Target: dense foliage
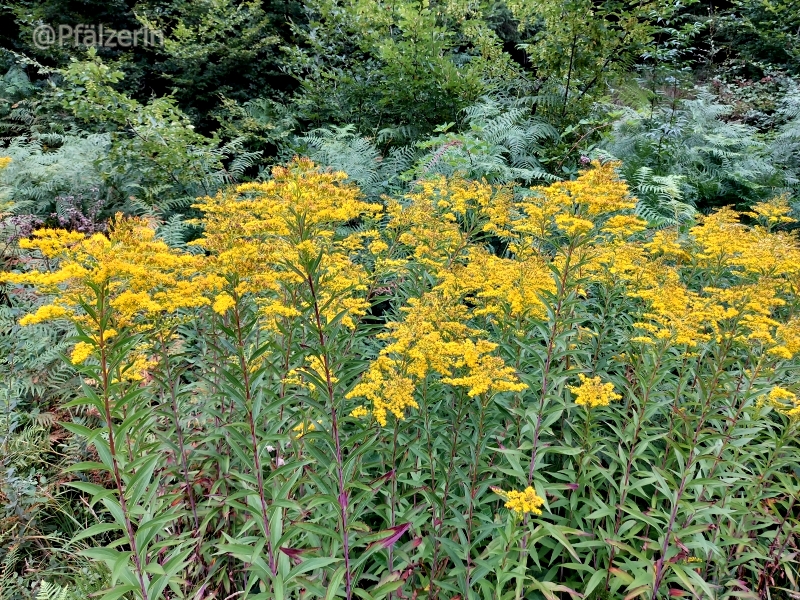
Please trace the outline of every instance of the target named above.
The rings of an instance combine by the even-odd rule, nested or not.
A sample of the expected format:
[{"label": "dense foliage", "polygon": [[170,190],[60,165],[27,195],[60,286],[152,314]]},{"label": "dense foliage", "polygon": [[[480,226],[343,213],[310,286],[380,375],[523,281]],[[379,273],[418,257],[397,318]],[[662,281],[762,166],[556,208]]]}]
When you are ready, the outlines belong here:
[{"label": "dense foliage", "polygon": [[[9,0],[0,7],[0,537],[0,600],[298,598],[336,599],[798,598],[800,364],[800,241],[800,9],[796,1],[538,0],[117,1]],[[158,31],[158,43],[89,47],[72,39],[41,45],[41,29],[79,26]]]},{"label": "dense foliage", "polygon": [[[109,594],[149,598],[246,592],[257,597],[385,597],[388,593],[493,597],[589,593],[657,596],[679,590],[716,597],[793,584],[794,565],[784,552],[795,537],[797,393],[799,244],[774,228],[791,221],[784,199],[754,205],[754,226],[740,225],[738,214],[724,208],[687,230],[649,230],[611,164],[597,164],[573,182],[555,183],[517,198],[506,188],[440,176],[424,182],[403,200],[383,206],[362,201],[343,173],[320,173],[310,161],[296,161],[262,184],[245,184],[201,201],[203,255],[171,249],[145,220],[116,216],[105,235],[41,228],[19,246],[29,252],[24,272],[4,276],[9,283],[33,285],[51,299],[20,320],[22,327],[51,321],[71,323],[77,333],[68,358],[82,379],[82,394],[61,407],[73,416],[63,426],[86,443],[61,485],[86,496],[93,523],[73,537],[71,544],[93,542],[78,554],[107,565]],[[507,249],[501,257],[490,249],[493,239]]]}]

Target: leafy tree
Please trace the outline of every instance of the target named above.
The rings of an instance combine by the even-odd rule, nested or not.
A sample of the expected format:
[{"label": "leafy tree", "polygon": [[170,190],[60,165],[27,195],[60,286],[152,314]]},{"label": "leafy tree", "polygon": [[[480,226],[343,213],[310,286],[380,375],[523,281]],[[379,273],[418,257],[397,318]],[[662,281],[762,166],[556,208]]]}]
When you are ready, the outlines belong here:
[{"label": "leafy tree", "polygon": [[720,41],[726,46],[729,56],[740,59],[753,67],[753,63],[762,62],[787,69],[794,74],[800,74],[800,3],[796,0],[733,0],[730,10],[723,12],[720,22]]},{"label": "leafy tree", "polygon": [[[64,108],[69,109],[80,122],[93,125],[110,133],[112,142],[108,158],[104,165],[104,177],[117,191],[121,197],[153,206],[169,207],[174,203],[185,205],[198,196],[210,194],[223,184],[230,183],[255,161],[256,154],[240,152],[240,141],[223,144],[216,136],[208,137],[196,132],[193,124],[170,97],[157,98],[145,105],[114,89],[113,85],[122,80],[123,74],[102,62],[90,52],[90,61],[74,61],[63,73],[66,84],[55,92],[55,96]],[[223,162],[231,158],[227,167]]]},{"label": "leafy tree", "polygon": [[501,40],[480,18],[479,10],[456,0],[436,4],[411,1],[391,2],[316,0],[308,4],[309,24],[295,29],[302,46],[287,49],[289,68],[301,83],[296,102],[303,119],[316,125],[353,123],[359,131],[408,141],[430,131],[438,124],[457,119],[459,111],[494,86],[510,78],[519,77],[519,69],[502,49]]},{"label": "leafy tree", "polygon": [[550,103],[561,116],[585,112],[587,103],[594,99],[598,93],[603,94],[607,84],[629,74],[644,56],[655,54],[659,47],[690,37],[695,28],[676,28],[670,26],[682,5],[664,0],[635,1],[631,0],[568,0],[564,2],[552,2],[548,0],[510,0],[508,5],[521,27],[526,27],[533,33],[523,44],[537,88],[543,94],[550,96]]},{"label": "leafy tree", "polygon": [[264,94],[266,89],[274,93],[295,87],[294,81],[281,71],[282,63],[280,45],[293,42],[289,23],[303,19],[296,1],[216,0],[205,2],[193,2],[186,0],[145,0],[137,3],[134,10],[140,24],[164,34],[163,45],[149,48],[148,77],[155,80],[159,91],[170,93],[184,111],[201,119],[200,126],[211,127],[213,122],[205,119],[210,111],[220,105],[220,95],[244,102]]}]

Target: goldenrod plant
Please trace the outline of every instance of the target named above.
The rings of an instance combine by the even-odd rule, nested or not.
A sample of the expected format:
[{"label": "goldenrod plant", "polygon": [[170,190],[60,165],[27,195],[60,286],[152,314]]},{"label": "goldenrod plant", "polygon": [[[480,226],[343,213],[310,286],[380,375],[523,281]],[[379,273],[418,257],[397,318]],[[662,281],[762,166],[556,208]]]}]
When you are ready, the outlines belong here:
[{"label": "goldenrod plant", "polygon": [[157,237],[151,220],[120,215],[98,234],[39,227],[19,243],[30,259],[1,276],[11,290],[34,290],[48,299],[19,324],[68,323],[78,331],[65,358],[80,373],[82,394],[60,408],[63,426],[88,445],[89,458],[70,467],[64,482],[90,509],[95,521],[72,536],[71,546],[82,556],[108,567],[103,598],[364,598],[490,599],[774,597],[797,594],[798,415],[800,411],[800,248],[785,196],[754,205],[747,215],[728,208],[657,230],[635,214],[637,203],[613,163],[593,162],[576,179],[523,190],[440,174],[419,180],[403,198],[367,201],[345,175],[297,158],[262,182],[241,184],[197,201],[199,237],[188,250],[171,247]]}]

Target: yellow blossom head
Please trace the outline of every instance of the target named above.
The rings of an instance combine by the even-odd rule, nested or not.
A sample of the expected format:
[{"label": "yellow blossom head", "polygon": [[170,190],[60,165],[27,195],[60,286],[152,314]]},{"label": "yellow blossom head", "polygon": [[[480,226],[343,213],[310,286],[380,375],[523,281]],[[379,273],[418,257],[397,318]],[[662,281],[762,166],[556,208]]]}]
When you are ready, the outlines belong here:
[{"label": "yellow blossom head", "polygon": [[71,359],[72,364],[77,365],[81,364],[89,358],[94,351],[94,346],[85,342],[78,342],[74,348],[71,355]]},{"label": "yellow blossom head", "polygon": [[354,409],[350,412],[349,416],[358,419],[363,418],[368,416],[372,413],[362,405],[360,405]]},{"label": "yellow blossom head", "polygon": [[291,429],[295,434],[295,438],[301,438],[308,433],[316,430],[316,424],[312,422],[310,423],[301,423]]},{"label": "yellow blossom head", "polygon": [[781,224],[793,223],[797,221],[789,216],[791,209],[788,196],[784,194],[768,201],[755,204],[750,212],[744,214],[756,219],[764,225],[768,227],[772,227]]},{"label": "yellow blossom head", "polygon": [[800,400],[795,393],[781,387],[774,387],[769,393],[767,397],[768,404],[777,411],[793,420],[800,419]]},{"label": "yellow blossom head", "polygon": [[532,487],[528,486],[524,491],[510,491],[506,492],[493,488],[494,491],[506,499],[505,507],[512,510],[519,518],[529,513],[539,515],[543,514],[541,508],[544,504],[544,499],[540,497]]},{"label": "yellow blossom head", "polygon": [[212,307],[213,311],[219,314],[224,314],[231,308],[235,305],[235,301],[231,295],[226,292],[223,292],[215,297]]},{"label": "yellow blossom head", "polygon": [[579,374],[581,385],[577,386],[568,386],[568,389],[575,394],[575,404],[582,405],[592,408],[599,406],[608,406],[611,401],[620,399],[622,396],[614,392],[614,388],[612,383],[602,383],[599,376],[588,378],[583,374]]}]

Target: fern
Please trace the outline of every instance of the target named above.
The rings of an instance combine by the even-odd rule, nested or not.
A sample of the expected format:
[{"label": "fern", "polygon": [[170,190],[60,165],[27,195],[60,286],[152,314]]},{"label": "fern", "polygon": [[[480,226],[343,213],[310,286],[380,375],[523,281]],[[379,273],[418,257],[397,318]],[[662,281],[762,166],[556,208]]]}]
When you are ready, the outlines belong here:
[{"label": "fern", "polygon": [[784,170],[787,180],[787,184],[795,193],[795,204],[796,210],[800,211],[800,92],[796,89],[794,93],[786,96],[783,100],[779,112],[780,116],[785,122],[778,130],[770,144],[771,159]]},{"label": "fern", "polygon": [[9,142],[14,138],[29,132],[35,124],[38,102],[33,96],[36,88],[31,82],[24,70],[18,64],[12,64],[8,71],[0,79],[0,142]]},{"label": "fern", "polygon": [[223,145],[220,149],[221,155],[232,157],[226,171],[230,174],[231,181],[241,180],[244,175],[246,170],[256,166],[261,158],[263,152],[257,151],[244,151],[244,138],[239,137]]},{"label": "fern", "polygon": [[319,128],[298,139],[297,151],[307,155],[319,164],[346,172],[350,180],[358,185],[366,196],[375,199],[399,189],[404,185],[401,176],[412,165],[416,153],[412,147],[394,147],[385,159],[371,140],[358,135],[354,125],[347,125],[342,127]]},{"label": "fern", "polygon": [[597,155],[602,158],[622,160],[622,176],[637,187],[636,192],[652,209],[662,203],[668,205],[655,210],[660,214],[686,210],[675,202],[706,208],[724,204],[749,204],[784,191],[787,184],[786,174],[772,164],[769,147],[759,136],[755,128],[728,120],[732,107],[717,102],[715,96],[700,88],[695,99],[679,100],[638,111],[627,108],[615,123]]},{"label": "fern", "polygon": [[672,174],[665,176],[655,175],[652,169],[643,165],[633,176],[630,182],[637,198],[636,215],[646,219],[652,225],[659,227],[673,226],[690,221],[696,212],[693,206],[683,201],[684,176]]},{"label": "fern", "polygon": [[[14,544],[7,546],[0,565],[0,598],[4,599],[10,596],[11,586],[16,578],[16,566],[21,554],[19,544]],[[0,545],[0,550],[3,548]]]},{"label": "fern", "polygon": [[171,246],[182,249],[188,252],[196,254],[203,251],[202,247],[190,245],[187,243],[195,232],[195,227],[189,223],[179,214],[174,214],[167,221],[159,226],[157,230],[157,236]]},{"label": "fern", "polygon": [[[383,157],[373,140],[359,136],[354,125],[316,129],[299,138],[294,150],[308,156],[322,165],[346,172],[350,180],[357,184],[368,197],[374,198],[403,189],[406,181],[438,174],[451,175],[457,172],[469,178],[484,179],[494,183],[552,181],[558,179],[545,170],[538,158],[545,145],[559,139],[554,127],[530,117],[530,99],[509,101],[484,98],[481,102],[465,109],[464,117],[467,128],[463,133],[450,133],[447,126],[439,128],[440,134],[414,146],[395,146]],[[404,137],[394,130],[382,130],[377,138],[379,143]]]},{"label": "fern", "polygon": [[0,197],[13,203],[13,211],[18,214],[31,213],[44,216],[56,211],[56,199],[63,195],[91,197],[106,189],[98,164],[109,152],[111,141],[108,134],[70,135],[47,134],[34,136],[30,139],[17,138],[2,152],[12,158],[12,162],[0,175]]},{"label": "fern", "polygon": [[62,587],[56,584],[50,583],[46,581],[42,581],[39,585],[39,589],[35,600],[67,600],[69,592],[68,587]]},{"label": "fern", "polygon": [[464,109],[465,121],[468,127],[463,133],[450,133],[443,129],[441,135],[418,145],[428,152],[416,162],[414,173],[417,178],[436,174],[451,175],[457,172],[474,179],[483,179],[495,183],[553,181],[558,178],[546,171],[539,160],[545,144],[557,141],[558,133],[551,125],[530,117],[530,99],[507,101],[484,97],[481,102]]}]

